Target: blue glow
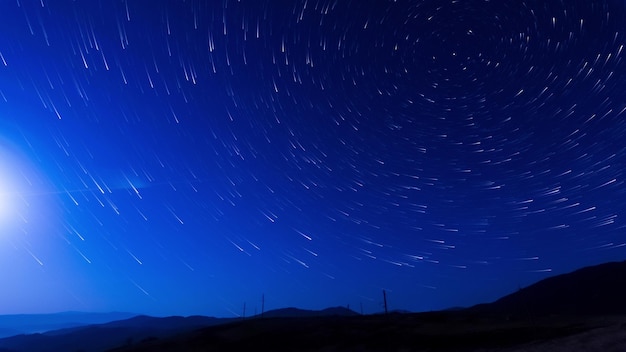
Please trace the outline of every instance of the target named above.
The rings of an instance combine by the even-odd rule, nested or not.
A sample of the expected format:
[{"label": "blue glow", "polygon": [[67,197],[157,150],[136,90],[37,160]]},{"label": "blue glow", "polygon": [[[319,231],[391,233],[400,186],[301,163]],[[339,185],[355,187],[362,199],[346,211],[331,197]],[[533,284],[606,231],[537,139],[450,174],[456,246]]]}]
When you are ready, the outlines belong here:
[{"label": "blue glow", "polygon": [[290,306],[313,309],[349,304],[368,313],[382,311],[382,289],[387,291],[390,308],[418,311],[470,305],[490,301],[550,275],[625,257],[624,214],[626,195],[624,185],[626,88],[624,3],[612,1],[526,2],[452,1],[156,1],[43,1],[0,2],[0,157],[0,314],[77,311],[127,311],[154,315],[189,314],[237,316],[246,301],[249,311],[259,310],[263,294],[268,309]]}]

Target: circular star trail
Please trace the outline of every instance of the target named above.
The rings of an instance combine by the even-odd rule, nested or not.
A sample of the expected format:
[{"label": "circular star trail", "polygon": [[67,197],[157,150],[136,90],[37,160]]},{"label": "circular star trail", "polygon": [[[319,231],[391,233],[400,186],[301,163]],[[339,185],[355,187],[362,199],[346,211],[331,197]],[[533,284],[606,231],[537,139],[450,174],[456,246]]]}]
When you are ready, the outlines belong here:
[{"label": "circular star trail", "polygon": [[3,2],[0,6],[0,102],[0,175],[12,182],[0,191],[0,203],[11,197],[11,226],[0,227],[0,262],[2,287],[0,313],[27,313],[69,310],[128,311],[157,315],[176,314],[239,315],[244,302],[260,311],[263,294],[267,309],[290,306],[313,308],[351,304],[367,313],[382,311],[381,291],[386,289],[391,308],[423,311],[488,302],[545,277],[588,265],[625,258],[626,244],[624,234],[625,91],[625,6],[621,1],[408,1],[40,1]]}]

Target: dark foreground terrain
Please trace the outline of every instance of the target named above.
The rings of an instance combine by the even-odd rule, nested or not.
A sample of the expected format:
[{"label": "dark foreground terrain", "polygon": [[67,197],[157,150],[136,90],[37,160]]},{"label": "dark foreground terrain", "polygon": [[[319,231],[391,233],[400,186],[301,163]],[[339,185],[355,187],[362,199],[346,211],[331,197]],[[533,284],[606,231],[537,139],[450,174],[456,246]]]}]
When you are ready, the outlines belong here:
[{"label": "dark foreground terrain", "polygon": [[21,335],[0,339],[0,352],[12,351],[43,352],[71,351],[98,352],[107,350],[120,352],[141,351],[387,351],[504,351],[512,352],[533,351],[568,352],[583,351],[626,352],[626,261],[598,265],[545,279],[491,303],[478,305],[471,308],[436,312],[361,316],[346,308],[337,307],[318,311],[311,311],[289,308],[265,312],[263,317],[254,317],[246,320],[204,317],[199,316],[158,318],[142,316],[101,324],[87,325],[27,335]]},{"label": "dark foreground terrain", "polygon": [[120,347],[113,351],[230,351],[234,350],[293,351],[626,351],[626,316],[584,317],[546,317],[538,319],[507,320],[499,317],[487,317],[461,312],[438,312],[432,313],[342,317],[275,318],[255,319],[207,328],[166,339],[150,339],[131,346]]},{"label": "dark foreground terrain", "polygon": [[461,310],[414,314],[320,316],[300,316],[254,319],[206,328],[160,340],[156,339],[117,349],[117,351],[210,351],[233,350],[314,351],[557,351],[626,351],[626,261],[593,266],[549,278],[490,303]]}]

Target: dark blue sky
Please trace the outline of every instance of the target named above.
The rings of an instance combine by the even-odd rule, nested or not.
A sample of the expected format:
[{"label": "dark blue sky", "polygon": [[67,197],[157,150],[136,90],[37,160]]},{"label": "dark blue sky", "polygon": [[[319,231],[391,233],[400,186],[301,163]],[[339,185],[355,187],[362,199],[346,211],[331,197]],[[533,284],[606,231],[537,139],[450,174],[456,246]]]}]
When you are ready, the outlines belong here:
[{"label": "dark blue sky", "polygon": [[0,314],[66,311],[128,311],[153,315],[192,314],[231,316],[260,309],[263,294],[267,309],[289,306],[314,309],[345,304],[369,314],[382,310],[382,289],[387,291],[391,309],[430,310],[488,302],[541,279],[588,265],[626,258],[624,165],[626,161],[625,5],[623,1],[380,1],[226,1],[27,1],[0,2],[0,216]]}]

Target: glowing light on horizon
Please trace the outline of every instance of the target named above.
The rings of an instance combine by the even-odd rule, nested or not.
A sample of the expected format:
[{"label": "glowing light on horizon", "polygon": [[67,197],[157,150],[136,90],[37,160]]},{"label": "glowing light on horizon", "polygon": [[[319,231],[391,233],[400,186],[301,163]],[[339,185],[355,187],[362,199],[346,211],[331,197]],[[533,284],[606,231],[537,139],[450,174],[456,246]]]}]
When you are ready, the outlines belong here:
[{"label": "glowing light on horizon", "polygon": [[45,218],[49,208],[46,195],[53,194],[57,194],[57,192],[48,192],[40,183],[41,178],[39,173],[32,163],[29,162],[28,158],[21,154],[18,148],[4,141],[0,141],[0,177],[0,229],[1,231],[0,236],[6,236],[11,228],[18,227],[30,222],[35,222],[35,216],[38,224]]},{"label": "glowing light on horizon", "polygon": [[16,202],[18,186],[13,172],[17,169],[15,163],[8,158],[7,155],[0,150],[0,226],[2,226],[12,222],[16,215],[16,209],[20,204]]}]

